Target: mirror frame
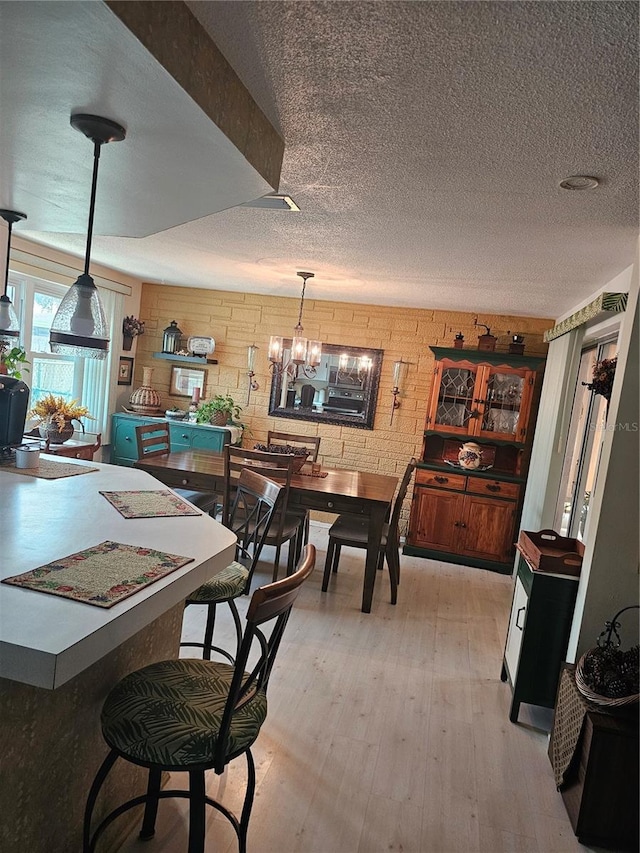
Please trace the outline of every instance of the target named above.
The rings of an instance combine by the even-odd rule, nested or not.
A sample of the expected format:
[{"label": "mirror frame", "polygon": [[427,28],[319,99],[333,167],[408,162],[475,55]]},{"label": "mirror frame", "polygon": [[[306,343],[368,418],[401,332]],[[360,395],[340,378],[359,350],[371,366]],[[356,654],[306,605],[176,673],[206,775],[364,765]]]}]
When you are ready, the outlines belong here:
[{"label": "mirror frame", "polygon": [[[372,362],[365,400],[365,417],[361,418],[353,415],[339,414],[333,414],[327,411],[317,412],[281,407],[277,404],[281,397],[282,378],[286,371],[277,371],[273,367],[268,416],[329,424],[372,430],[376,411],[378,394],[384,351],[379,349],[348,346],[322,343],[322,356],[329,354],[340,354],[346,351],[355,357],[368,356]],[[291,338],[283,342],[285,350],[291,350]]]}]

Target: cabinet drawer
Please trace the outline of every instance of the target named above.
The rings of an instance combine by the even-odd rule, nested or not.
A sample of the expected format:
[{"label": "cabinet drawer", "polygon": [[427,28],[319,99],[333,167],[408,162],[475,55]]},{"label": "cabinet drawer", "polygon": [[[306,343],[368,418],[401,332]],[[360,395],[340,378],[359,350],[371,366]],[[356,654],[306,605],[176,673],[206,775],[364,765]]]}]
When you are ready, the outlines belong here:
[{"label": "cabinet drawer", "polygon": [[521,487],[515,483],[492,480],[469,476],[467,484],[467,491],[471,493],[511,499],[517,499]]},{"label": "cabinet drawer", "polygon": [[444,473],[417,468],[415,478],[416,485],[426,485],[460,491],[464,491],[467,479],[464,475]]}]

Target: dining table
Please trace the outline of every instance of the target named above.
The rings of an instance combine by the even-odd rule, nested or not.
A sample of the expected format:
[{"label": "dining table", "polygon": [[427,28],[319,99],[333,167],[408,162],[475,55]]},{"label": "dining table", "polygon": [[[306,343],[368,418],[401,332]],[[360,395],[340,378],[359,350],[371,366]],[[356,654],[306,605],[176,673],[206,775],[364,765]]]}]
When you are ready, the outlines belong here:
[{"label": "dining table", "polygon": [[[288,504],[290,508],[360,516],[368,519],[368,542],[366,553],[361,611],[365,613],[371,612],[382,530],[389,513],[399,479],[392,475],[346,469],[324,468],[318,473],[322,476],[313,475],[307,463],[300,472],[292,475]],[[210,451],[189,450],[172,452],[135,461],[134,466],[146,471],[170,487],[224,493],[224,458],[222,454]]]}]

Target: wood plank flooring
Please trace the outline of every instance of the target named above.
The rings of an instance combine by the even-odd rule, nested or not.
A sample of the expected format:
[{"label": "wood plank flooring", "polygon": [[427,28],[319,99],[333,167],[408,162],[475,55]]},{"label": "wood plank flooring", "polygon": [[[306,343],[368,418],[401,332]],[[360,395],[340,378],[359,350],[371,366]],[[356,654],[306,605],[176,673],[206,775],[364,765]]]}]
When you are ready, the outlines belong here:
[{"label": "wood plank flooring", "polygon": [[[344,547],[339,570],[324,595],[320,590],[326,543],[326,528],[312,525],[312,538],[318,549],[318,564],[296,603],[271,681],[268,719],[255,746],[257,789],[249,832],[248,853],[532,853],[567,853],[588,850],[575,839],[546,755],[550,712],[523,705],[519,726],[508,722],[510,690],[499,678],[511,598],[512,578],[481,570],[404,556],[397,607],[390,606],[388,576],[378,572],[371,615],[360,612],[364,552]],[[144,844],[132,838],[120,849],[126,853],[183,853],[186,849],[187,826],[185,802],[163,801],[160,810],[155,840]],[[235,810],[241,801],[245,774],[244,760],[238,760],[221,778],[210,773],[208,792]],[[206,853],[237,851],[235,837],[225,821],[209,810]],[[183,639],[202,637],[203,609],[194,606],[187,608]],[[270,549],[265,549],[264,571],[256,576],[257,585],[270,579]],[[185,780],[175,773],[174,786]]]}]

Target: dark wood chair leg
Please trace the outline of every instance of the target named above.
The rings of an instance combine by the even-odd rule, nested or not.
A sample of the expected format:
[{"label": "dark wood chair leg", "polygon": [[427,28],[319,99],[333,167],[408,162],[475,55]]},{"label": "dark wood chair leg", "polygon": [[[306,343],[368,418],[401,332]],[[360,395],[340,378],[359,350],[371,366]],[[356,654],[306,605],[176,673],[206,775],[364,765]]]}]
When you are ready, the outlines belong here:
[{"label": "dark wood chair leg", "polygon": [[331,572],[333,561],[333,556],[335,548],[335,540],[330,538],[326,557],[322,585],[322,591],[325,592],[327,591],[329,579]]},{"label": "dark wood chair leg", "polygon": [[189,787],[190,791],[189,802],[190,806],[189,813],[189,830],[188,853],[204,853],[205,839],[205,778],[204,771],[189,771]]},{"label": "dark wood chair leg", "polygon": [[333,573],[337,573],[341,550],[341,545],[337,542],[334,549],[333,564],[332,569]]},{"label": "dark wood chair leg", "polygon": [[142,826],[139,836],[140,839],[145,841],[153,838],[155,834],[155,825],[159,803],[158,795],[160,791],[161,781],[161,770],[156,768],[150,768],[148,778],[147,797]]}]

